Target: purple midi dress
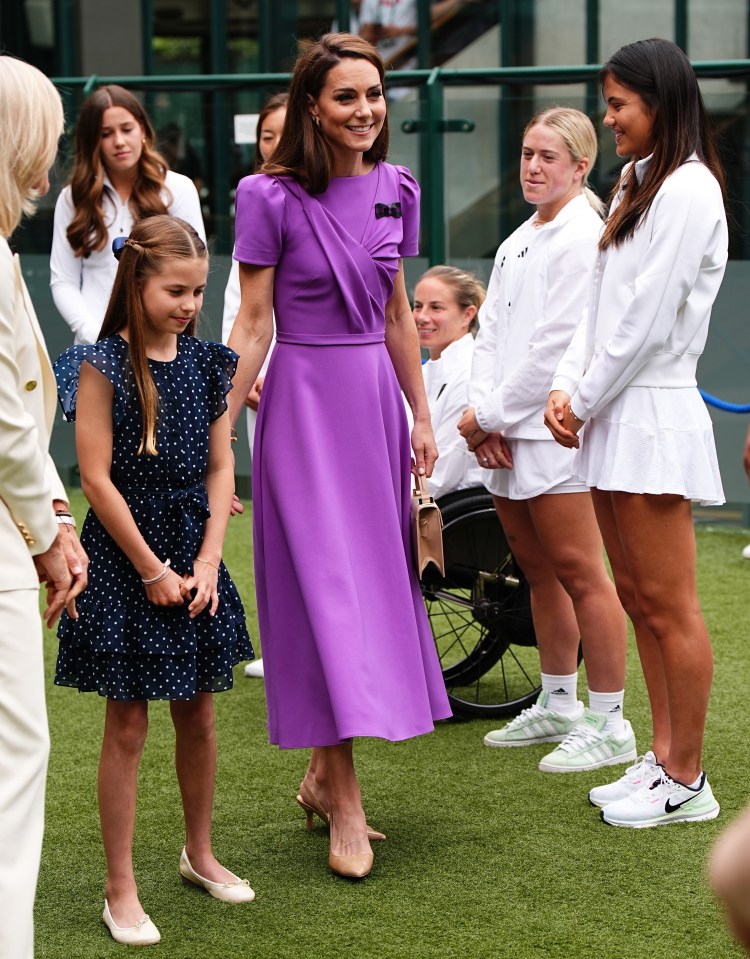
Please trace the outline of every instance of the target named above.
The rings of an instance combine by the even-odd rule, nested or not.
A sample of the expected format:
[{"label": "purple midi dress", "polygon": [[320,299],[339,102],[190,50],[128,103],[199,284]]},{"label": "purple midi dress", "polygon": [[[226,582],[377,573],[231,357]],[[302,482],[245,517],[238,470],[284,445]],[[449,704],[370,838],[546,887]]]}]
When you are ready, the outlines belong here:
[{"label": "purple midi dress", "polygon": [[411,443],[401,393],[384,340],[384,307],[391,295],[400,257],[417,254],[419,189],[407,169],[379,162],[368,175],[333,179],[325,193],[311,197],[294,180],[253,174],[238,186],[235,257],[242,263],[275,267],[274,303],[277,337],[259,407],[253,458],[253,512],[255,573],[259,627],[264,660],[270,741],[284,748],[332,745],[359,735],[397,741],[431,731],[434,721],[451,715],[433,640],[412,562],[409,523]]}]

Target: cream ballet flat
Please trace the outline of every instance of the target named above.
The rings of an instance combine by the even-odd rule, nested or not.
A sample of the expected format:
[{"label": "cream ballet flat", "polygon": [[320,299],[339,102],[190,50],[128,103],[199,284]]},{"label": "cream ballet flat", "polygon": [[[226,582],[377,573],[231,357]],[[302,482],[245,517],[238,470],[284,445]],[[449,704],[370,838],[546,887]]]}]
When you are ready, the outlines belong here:
[{"label": "cream ballet flat", "polygon": [[183,848],[180,859],[179,868],[180,873],[185,880],[206,890],[213,897],[224,902],[237,903],[252,902],[255,898],[255,894],[248,881],[237,877],[228,882],[222,883],[211,881],[201,876],[194,871]]},{"label": "cream ballet flat", "polygon": [[112,937],[115,941],[121,944],[136,946],[145,946],[159,944],[161,937],[159,931],[146,913],[133,927],[119,927],[114,921],[106,897],[102,918]]}]

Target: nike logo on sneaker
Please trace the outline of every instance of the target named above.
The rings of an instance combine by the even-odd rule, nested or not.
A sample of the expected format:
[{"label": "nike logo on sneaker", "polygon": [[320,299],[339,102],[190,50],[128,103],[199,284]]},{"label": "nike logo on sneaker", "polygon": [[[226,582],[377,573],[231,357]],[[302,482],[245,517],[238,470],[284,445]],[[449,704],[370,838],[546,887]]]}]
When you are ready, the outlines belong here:
[{"label": "nike logo on sneaker", "polygon": [[705,773],[703,773],[698,787],[694,789],[688,786],[685,786],[686,789],[690,789],[693,794],[680,802],[672,804],[670,799],[667,799],[665,803],[665,812],[668,814],[674,812],[699,795],[704,786],[706,779]]},{"label": "nike logo on sneaker", "polygon": [[675,812],[688,802],[695,798],[695,796],[691,796],[686,799],[673,805],[669,799],[666,800],[665,805],[665,811],[667,814]]}]

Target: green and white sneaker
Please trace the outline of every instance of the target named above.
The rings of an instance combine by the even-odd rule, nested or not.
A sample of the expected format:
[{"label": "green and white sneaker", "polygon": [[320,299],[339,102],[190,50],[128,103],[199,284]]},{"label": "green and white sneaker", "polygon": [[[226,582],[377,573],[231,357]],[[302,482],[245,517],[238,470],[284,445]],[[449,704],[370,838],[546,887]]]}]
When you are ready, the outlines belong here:
[{"label": "green and white sneaker", "polygon": [[506,747],[523,746],[551,742],[562,742],[570,733],[583,714],[583,704],[578,702],[580,709],[571,717],[546,708],[549,694],[543,690],[534,704],[523,711],[503,728],[489,732],[484,738],[484,745],[491,747]]},{"label": "green and white sneaker", "polygon": [[649,786],[643,786],[631,796],[609,804],[600,811],[601,818],[607,824],[632,828],[645,828],[680,822],[713,820],[719,816],[720,807],[713,794],[704,771],[697,787],[693,788],[673,780],[662,769],[660,778]]},{"label": "green and white sneaker", "polygon": [[587,707],[582,717],[562,743],[552,752],[543,758],[539,765],[541,771],[560,773],[584,771],[621,763],[632,762],[637,756],[634,735],[630,724],[626,719],[624,723],[625,729],[620,733],[605,731],[606,715],[591,712]]},{"label": "green and white sneaker", "polygon": [[627,768],[624,775],[617,781],[596,787],[590,790],[588,797],[591,804],[601,808],[632,795],[645,785],[650,786],[655,780],[659,779],[662,771],[661,766],[657,763],[655,755],[652,751],[649,751],[637,759],[635,764]]}]

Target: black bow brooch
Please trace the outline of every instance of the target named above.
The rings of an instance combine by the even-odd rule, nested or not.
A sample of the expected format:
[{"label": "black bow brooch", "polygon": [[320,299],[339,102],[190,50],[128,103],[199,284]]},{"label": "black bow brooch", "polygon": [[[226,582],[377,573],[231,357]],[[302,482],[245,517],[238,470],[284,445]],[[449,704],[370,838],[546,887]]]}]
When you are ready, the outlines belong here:
[{"label": "black bow brooch", "polygon": [[402,214],[401,205],[399,201],[391,204],[375,203],[375,212],[376,218],[388,217],[401,218]]}]

